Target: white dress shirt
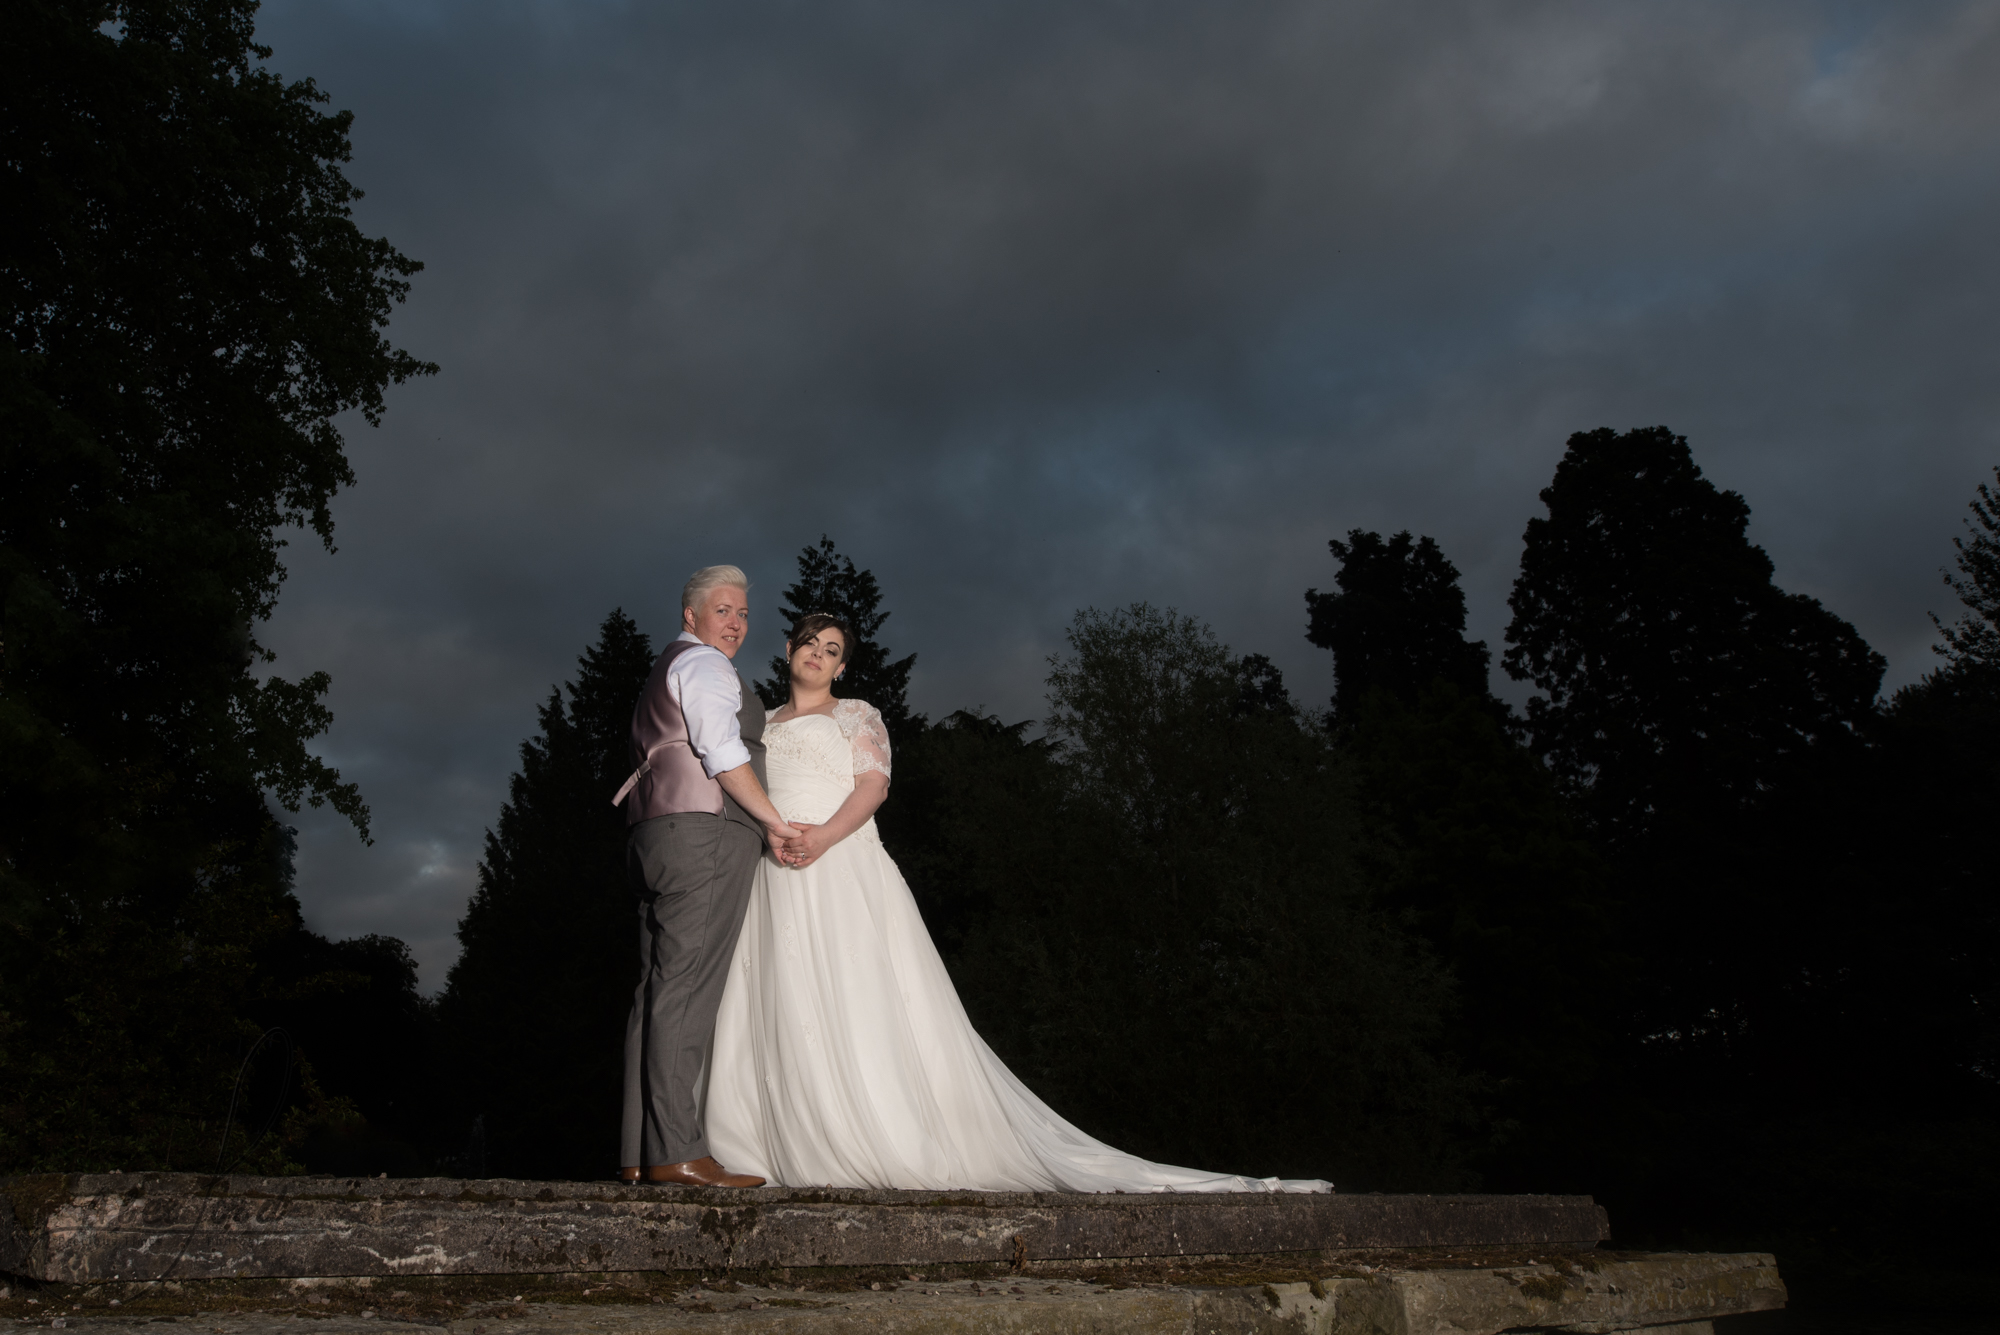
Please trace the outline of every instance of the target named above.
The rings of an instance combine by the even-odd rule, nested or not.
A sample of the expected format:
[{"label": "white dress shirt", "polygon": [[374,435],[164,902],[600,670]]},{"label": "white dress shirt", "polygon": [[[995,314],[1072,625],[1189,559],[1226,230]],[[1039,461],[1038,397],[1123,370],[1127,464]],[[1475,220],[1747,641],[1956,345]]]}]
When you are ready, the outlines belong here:
[{"label": "white dress shirt", "polygon": [[710,779],[750,762],[750,754],[741,739],[738,715],[742,705],[742,683],[729,658],[715,647],[706,644],[686,630],[677,638],[700,647],[680,654],[668,667],[666,688],[686,719],[692,749]]}]

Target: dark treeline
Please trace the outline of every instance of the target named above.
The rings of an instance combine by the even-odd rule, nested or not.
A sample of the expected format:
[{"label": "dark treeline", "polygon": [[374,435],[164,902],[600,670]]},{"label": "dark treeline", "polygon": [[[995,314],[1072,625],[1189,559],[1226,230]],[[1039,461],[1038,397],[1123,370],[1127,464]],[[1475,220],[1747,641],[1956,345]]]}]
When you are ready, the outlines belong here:
[{"label": "dark treeline", "polygon": [[[880,820],[980,1030],[1024,1080],[1091,1132],[1151,1157],[1264,1174],[1331,1175],[1344,1189],[1590,1191],[1609,1204],[1624,1244],[1769,1247],[1800,1273],[1906,1283],[1911,1265],[1969,1276],[1999,1147],[1992,957],[1998,945],[1987,829],[2000,786],[2000,661],[1993,633],[2000,513],[1983,485],[1950,582],[1962,605],[1934,672],[1881,700],[1882,659],[1833,611],[1773,584],[1770,559],[1747,539],[1748,503],[1702,478],[1685,441],[1664,428],[1575,435],[1526,534],[1501,667],[1536,692],[1521,712],[1493,695],[1489,647],[1468,639],[1458,573],[1433,539],[1356,531],[1331,542],[1332,589],[1307,591],[1302,630],[1328,653],[1336,692],[1323,710],[1296,700],[1269,660],[1227,648],[1196,620],[1149,606],[1079,612],[1047,679],[1047,714],[1016,722],[966,710],[935,721],[909,712],[877,581],[825,539],[803,551],[780,613],[832,609],[865,629],[852,692],[895,715],[896,778]],[[616,612],[529,740],[460,934],[466,947],[441,1003],[453,1153],[478,1123],[492,1172],[604,1176],[618,1081],[616,1045],[632,972],[618,814],[603,801],[625,764],[624,724],[654,647]]]},{"label": "dark treeline", "polygon": [[[1294,629],[1328,653],[1332,699],[1300,699],[1255,646],[1225,647],[1196,618],[1144,605],[1078,612],[1034,720],[909,711],[912,657],[890,651],[884,589],[828,538],[804,549],[780,612],[837,611],[861,632],[845,686],[890,721],[896,776],[880,822],[981,1031],[1024,1080],[1090,1132],[1149,1157],[1247,1173],[1331,1176],[1344,1190],[1590,1191],[1609,1205],[1623,1244],[1770,1248],[1798,1275],[1940,1297],[1974,1274],[1997,1163],[1993,815],[2000,795],[2000,493],[1981,485],[1957,550],[1936,670],[1882,700],[1883,660],[1832,610],[1776,587],[1741,498],[1704,480],[1684,441],[1663,428],[1575,435],[1527,530],[1500,669],[1534,693],[1522,711],[1493,694],[1494,650],[1467,638],[1458,571],[1428,536],[1342,534]],[[416,265],[348,220],[347,118],[259,67],[248,0],[16,7],[0,70],[9,164],[0,211],[7,332],[0,354],[0,1171],[172,1168],[602,1177],[615,1171],[620,1037],[636,961],[619,810],[630,708],[659,645],[617,611],[541,709],[488,841],[444,994],[425,1000],[403,943],[381,936],[334,942],[306,930],[291,890],[292,833],[273,810],[328,802],[367,831],[361,796],[306,750],[328,721],[325,677],[260,678],[256,626],[275,606],[283,526],[330,541],[329,498],[352,479],[332,419],[427,368],[380,337]],[[249,1118],[225,1128],[232,1087],[249,1055]]]}]

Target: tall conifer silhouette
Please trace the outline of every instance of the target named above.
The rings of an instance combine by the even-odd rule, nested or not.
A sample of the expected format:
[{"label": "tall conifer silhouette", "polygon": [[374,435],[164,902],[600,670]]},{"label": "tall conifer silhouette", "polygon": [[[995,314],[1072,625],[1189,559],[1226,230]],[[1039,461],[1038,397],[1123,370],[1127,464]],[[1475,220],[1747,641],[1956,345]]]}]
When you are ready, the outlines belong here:
[{"label": "tall conifer silhouette", "polygon": [[[787,626],[797,617],[817,611],[838,615],[853,629],[855,639],[846,673],[833,692],[838,697],[864,700],[879,710],[892,735],[911,720],[905,695],[915,654],[892,660],[888,649],[876,638],[890,614],[880,610],[881,594],[876,578],[867,569],[857,569],[852,559],[839,553],[830,537],[824,535],[816,546],[804,547],[798,556],[799,578],[786,591],[782,614]],[[772,680],[758,682],[756,688],[768,708],[777,708],[788,696],[788,674],[782,653],[771,661]]]},{"label": "tall conifer silhouette", "polygon": [[583,653],[575,680],[554,691],[539,711],[540,733],[521,744],[521,763],[495,827],[489,831],[477,889],[457,930],[464,951],[450,972],[440,1007],[462,1122],[484,1116],[488,1172],[531,1178],[609,1176],[616,1166],[623,1028],[635,975],[633,899],[625,879],[626,819],[609,799],[629,770],[629,718],[655,657],[646,637],[620,609],[605,619],[597,643]]},{"label": "tall conifer silhouette", "polygon": [[[1981,482],[1974,500],[1968,504],[1974,518],[1965,521],[1969,537],[1953,538],[1958,576],[1945,571],[1944,579],[1966,609],[1955,623],[1947,626],[1934,612],[1931,616],[1946,642],[1935,650],[1961,670],[1978,666],[1990,671],[2000,670],[2000,490]],[[1996,483],[2000,483],[2000,467],[1995,468]]]}]

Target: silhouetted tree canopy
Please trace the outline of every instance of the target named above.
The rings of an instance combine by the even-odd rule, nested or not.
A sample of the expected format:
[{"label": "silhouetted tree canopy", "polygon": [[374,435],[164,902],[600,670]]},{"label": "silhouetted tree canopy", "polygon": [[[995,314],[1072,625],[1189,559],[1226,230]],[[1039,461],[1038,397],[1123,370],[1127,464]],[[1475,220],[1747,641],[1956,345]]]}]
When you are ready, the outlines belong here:
[{"label": "silhouetted tree canopy", "polygon": [[[967,710],[955,712],[934,725],[906,728],[893,737],[894,773],[890,797],[876,814],[883,838],[911,887],[932,937],[948,958],[964,947],[970,936],[996,922],[1019,877],[1059,872],[1069,839],[1078,834],[1053,796],[1062,788],[1052,741],[1028,736],[1033,719],[1008,724],[993,715]],[[1001,830],[1012,828],[1005,849],[971,853]]]},{"label": "silhouetted tree canopy", "polygon": [[1784,1023],[1795,982],[1838,965],[1844,949],[1816,924],[1827,778],[1856,764],[1885,662],[1847,624],[1812,600],[1774,587],[1770,559],[1746,537],[1748,504],[1704,479],[1682,437],[1654,428],[1574,434],[1543,499],[1549,515],[1530,520],[1513,598],[1506,669],[1542,688],[1527,706],[1530,742],[1572,794],[1615,864],[1640,982],[1623,1022],[1661,1053],[1726,1047],[1747,1063],[1773,1059],[1786,1045],[1767,1043]]},{"label": "silhouetted tree canopy", "polygon": [[455,1112],[462,1129],[483,1116],[489,1172],[526,1177],[606,1177],[616,1171],[624,1025],[637,972],[635,902],[624,870],[627,827],[624,810],[609,801],[629,772],[632,712],[655,658],[647,638],[622,611],[614,611],[579,660],[578,674],[539,709],[540,733],[521,744],[521,761],[495,828],[489,831],[477,889],[457,929],[462,949],[440,1001],[440,1019],[450,1055]]},{"label": "silhouetted tree canopy", "polygon": [[1510,674],[1536,682],[1528,726],[1610,864],[1618,955],[1631,963],[1627,985],[1606,991],[1617,1033],[1598,1087],[1619,1116],[1572,1128],[1604,1198],[1656,1238],[1722,1235],[1778,1247],[1802,1273],[1857,1275],[1890,1254],[1921,1269],[1970,1265],[1977,1248],[1956,1240],[1979,1215],[2000,1133],[1993,1061],[1991,859],[1970,849],[1991,802],[1992,765],[1977,758],[1993,718],[1981,683],[1950,668],[1878,706],[1883,661],[1846,623],[1813,600],[1775,588],[1770,560],[1747,539],[1748,504],[1704,480],[1683,439],[1661,428],[1574,435],[1544,499],[1549,514],[1529,523],[1506,660]]},{"label": "silhouetted tree canopy", "polygon": [[16,1165],[157,1164],[216,1134],[236,1053],[279,982],[258,971],[268,946],[299,928],[266,791],[287,807],[328,802],[367,831],[360,794],[306,748],[329,724],[325,674],[259,680],[256,626],[276,605],[283,527],[301,526],[331,544],[330,497],[353,479],[334,418],[350,410],[379,419],[385,386],[434,369],[387,344],[381,329],[418,265],[352,224],[347,114],[322,114],[325,94],[262,69],[248,0],[81,4],[26,0],[9,8],[0,77],[0,521],[0,987],[12,1036],[0,1048],[12,1119],[0,1117],[0,1156]]},{"label": "silhouetted tree canopy", "polygon": [[[866,569],[857,569],[851,558],[838,553],[832,540],[824,535],[817,546],[804,547],[798,557],[799,579],[787,588],[781,614],[786,629],[800,616],[819,611],[839,616],[855,633],[847,667],[834,692],[837,697],[859,699],[873,705],[881,714],[893,740],[910,717],[906,700],[909,675],[916,655],[891,660],[889,650],[876,638],[890,614],[880,610],[881,594],[875,577]],[[782,652],[771,661],[772,678],[755,685],[767,708],[777,709],[789,697],[788,670]]]},{"label": "silhouetted tree canopy", "polygon": [[260,966],[271,978],[284,981],[258,1010],[259,1023],[283,1026],[310,1072],[323,1107],[302,1109],[289,1129],[285,1151],[311,1172],[415,1177],[429,1170],[437,1136],[438,1097],[442,1090],[434,1069],[438,1049],[432,1004],[417,991],[417,964],[401,939],[373,934],[334,942],[300,924],[273,940]]},{"label": "silhouetted tree canopy", "polygon": [[233,783],[270,786],[288,803],[329,800],[365,827],[358,795],[303,749],[327,725],[324,677],[259,683],[246,669],[265,655],[251,631],[276,605],[282,526],[306,526],[331,547],[330,497],[353,480],[333,418],[349,409],[378,420],[385,386],[434,369],[389,346],[380,329],[419,266],[350,222],[356,191],[343,176],[351,115],[319,112],[327,97],[307,81],[288,84],[255,63],[271,53],[251,41],[253,3],[20,4],[11,11],[0,106],[8,164],[0,236],[7,339],[0,340],[0,406],[7,424],[0,546],[7,588],[8,753],[33,760],[43,782],[9,794],[10,851],[39,863],[35,826],[68,835],[60,810],[130,811],[131,793],[162,781],[196,794]]},{"label": "silhouetted tree canopy", "polygon": [[1614,1025],[1607,1023],[1618,963],[1607,870],[1564,803],[1544,765],[1508,734],[1506,710],[1488,693],[1486,646],[1464,640],[1465,602],[1455,569],[1432,539],[1352,530],[1346,543],[1334,541],[1337,595],[1309,591],[1310,640],[1334,652],[1339,750],[1351,771],[1362,830],[1361,870],[1384,908],[1397,912],[1453,971],[1459,993],[1446,1030],[1459,1062],[1482,1077],[1494,1139],[1480,1158],[1484,1170],[1513,1185],[1561,1175],[1576,1157],[1576,1130],[1568,1111],[1600,1081]]},{"label": "silhouetted tree canopy", "polygon": [[[1442,1034],[1451,986],[1429,953],[1373,905],[1358,870],[1358,832],[1346,774],[1316,719],[1297,714],[1269,662],[1236,657],[1198,622],[1140,604],[1117,612],[1081,612],[1069,631],[1070,652],[1052,663],[1047,742],[986,717],[958,714],[907,743],[883,816],[886,843],[910,878],[976,1025],[1013,1069],[1065,1116],[1120,1147],[1158,1159],[1261,1174],[1329,1175],[1350,1188],[1391,1181],[1445,1187],[1467,1181],[1456,1136],[1475,1115],[1472,1087],[1455,1069]],[[906,800],[925,812],[920,825],[895,812]]]},{"label": "silhouetted tree canopy", "polygon": [[1773,585],[1771,561],[1746,535],[1749,508],[1737,493],[1719,490],[1702,476],[1683,438],[1660,426],[1618,434],[1606,429],[1573,435],[1550,487],[1540,494],[1549,514],[1529,520],[1503,663],[1511,676],[1539,687],[1526,712],[1532,743],[1561,781],[1588,795],[1587,810],[1613,841],[1657,830],[1663,819],[1694,821],[1744,809],[1817,741],[1852,733],[1870,717],[1885,663],[1850,626],[1808,596],[1786,594]]},{"label": "silhouetted tree canopy", "polygon": [[1334,578],[1338,593],[1306,592],[1309,615],[1308,641],[1334,653],[1335,713],[1342,722],[1350,721],[1371,690],[1386,690],[1408,705],[1433,681],[1441,681],[1474,698],[1487,694],[1490,654],[1484,642],[1464,640],[1466,606],[1457,571],[1432,538],[1402,531],[1385,541],[1379,534],[1354,528],[1345,543],[1330,539],[1329,548],[1341,565]]},{"label": "silhouetted tree canopy", "polygon": [[1513,1187],[1575,1171],[1573,1110],[1598,1087],[1613,1036],[1620,975],[1631,963],[1620,954],[1618,909],[1609,887],[1610,873],[1538,760],[1510,736],[1488,699],[1435,679],[1411,704],[1384,690],[1372,693],[1340,744],[1353,771],[1368,853],[1363,868],[1386,908],[1398,910],[1454,973],[1459,1001],[1449,1025],[1453,1046],[1467,1069],[1486,1076],[1492,1116],[1507,1132],[1481,1163]]}]

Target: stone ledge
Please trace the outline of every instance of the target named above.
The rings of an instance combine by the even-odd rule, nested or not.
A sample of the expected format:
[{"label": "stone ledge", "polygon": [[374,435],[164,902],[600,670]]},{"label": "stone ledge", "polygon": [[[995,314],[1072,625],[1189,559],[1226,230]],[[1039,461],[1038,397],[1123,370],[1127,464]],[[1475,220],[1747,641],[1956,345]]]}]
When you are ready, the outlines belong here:
[{"label": "stone ledge", "polygon": [[101,1174],[0,1179],[15,1208],[0,1220],[0,1270],[54,1283],[268,1277],[577,1273],[1049,1261],[1508,1246],[1592,1247],[1608,1236],[1608,1217],[1589,1197],[1221,1194],[1110,1195],[761,1189],[750,1191],[637,1188],[622,1184],[433,1179],[225,1178],[164,1174]]},{"label": "stone ledge", "polygon": [[686,1331],[778,1331],[807,1335],[946,1330],[969,1332],[1172,1332],[1176,1335],[1241,1335],[1279,1331],[1313,1335],[1496,1335],[1503,1331],[1537,1330],[1589,1335],[1640,1329],[1648,1335],[1711,1335],[1714,1319],[1784,1306],[1785,1290],[1769,1255],[1633,1255],[1458,1269],[1346,1271],[1300,1282],[1183,1284],[1005,1274],[978,1279],[905,1276],[869,1284],[848,1276],[805,1275],[757,1284],[654,1276],[572,1290],[565,1301],[511,1301],[489,1286],[482,1295],[457,1279],[181,1283],[39,1288],[34,1308],[20,1294],[0,1303],[0,1316],[45,1327],[58,1314],[76,1335],[117,1335],[135,1323],[181,1322],[206,1335],[298,1335],[301,1320],[317,1335],[551,1335],[666,1335]]}]

